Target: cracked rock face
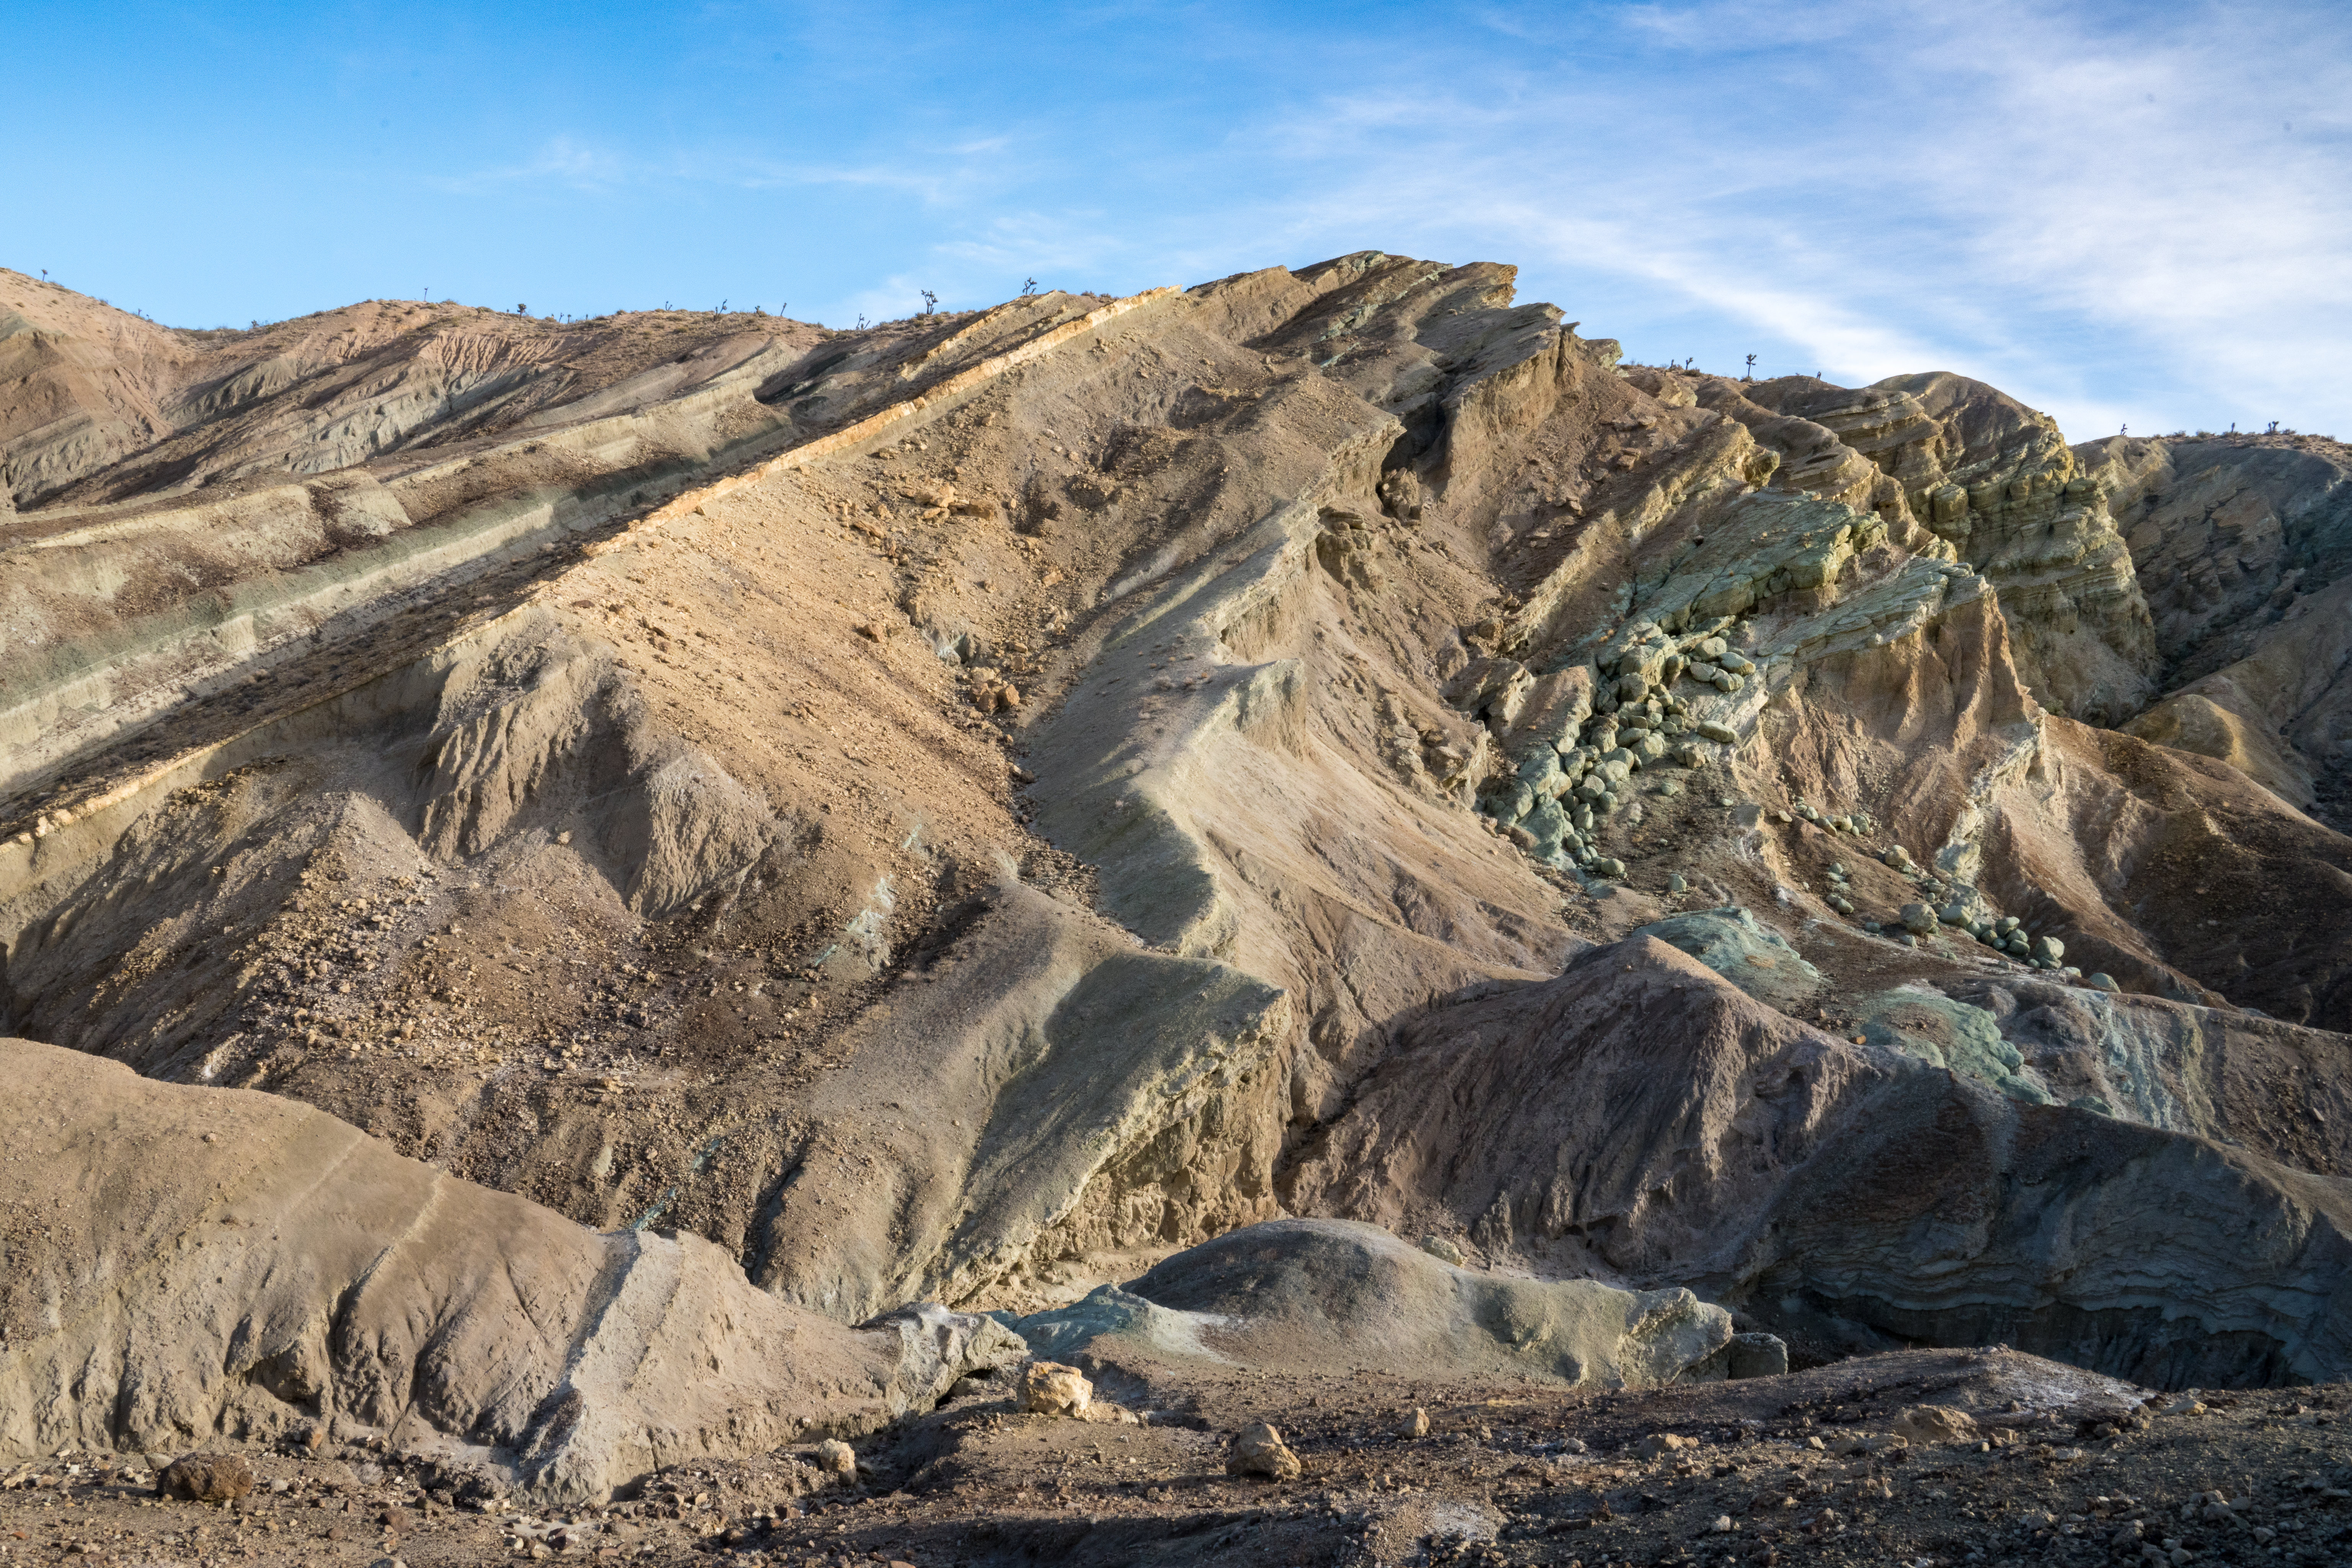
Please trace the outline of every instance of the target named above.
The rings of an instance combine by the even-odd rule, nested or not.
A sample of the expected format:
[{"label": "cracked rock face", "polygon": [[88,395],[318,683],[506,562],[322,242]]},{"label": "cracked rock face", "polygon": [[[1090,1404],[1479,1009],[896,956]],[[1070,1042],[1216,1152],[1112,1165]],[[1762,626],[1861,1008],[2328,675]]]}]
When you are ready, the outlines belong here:
[{"label": "cracked rock face", "polygon": [[[1192,1346],[1244,1253],[1283,1279],[1312,1262],[1412,1283],[1410,1314],[1276,1312],[1284,1342],[1343,1363],[1377,1327],[1410,1358],[1571,1381],[1671,1375],[1549,1300],[1670,1300],[1686,1327],[1738,1304],[1810,1352],[2002,1338],[2152,1381],[2276,1381],[2339,1367],[2338,1325],[2294,1293],[2334,1289],[2335,1057],[2352,1018],[2352,843],[2341,832],[2342,452],[2307,437],[2067,445],[2048,417],[1963,377],[1750,383],[1643,364],[1515,292],[1512,268],[1366,253],[1118,299],[1054,293],[853,331],[701,316],[566,328],[382,306],[223,337],[173,333],[5,276],[25,401],[0,408],[14,510],[0,520],[0,599],[16,637],[0,689],[0,1027],[79,1056],[92,1081],[279,1109],[279,1141],[325,1140],[507,1219],[432,1231],[451,1275],[383,1277],[415,1303],[488,1291],[520,1247],[545,1251],[551,1322],[597,1318],[594,1300],[684,1301],[575,1363],[501,1310],[471,1319],[533,1371],[499,1393],[465,1361],[427,1425],[584,1497],[671,1443],[772,1447],[792,1419],[841,1431],[918,1404],[972,1352],[965,1313]],[[167,1362],[118,1416],[26,1394],[7,1442],[277,1431],[331,1396],[379,1426],[454,1346],[305,1339],[299,1312],[259,1337],[214,1323],[203,1368]],[[706,1404],[646,1413],[628,1390],[688,1315],[727,1325]],[[131,1364],[128,1318],[40,1327],[24,1354]],[[2128,1234],[2165,1304],[2150,1318],[2117,1249],[2060,1257],[2045,1217]],[[2157,1189],[2213,1217],[2165,1235],[2132,1221],[2121,1194]],[[1344,1229],[1368,1222],[1458,1249],[1469,1270]],[[2223,1246],[2309,1212],[2313,1247]],[[158,1213],[210,1200],[156,1172]],[[204,1285],[163,1274],[157,1310]]]}]

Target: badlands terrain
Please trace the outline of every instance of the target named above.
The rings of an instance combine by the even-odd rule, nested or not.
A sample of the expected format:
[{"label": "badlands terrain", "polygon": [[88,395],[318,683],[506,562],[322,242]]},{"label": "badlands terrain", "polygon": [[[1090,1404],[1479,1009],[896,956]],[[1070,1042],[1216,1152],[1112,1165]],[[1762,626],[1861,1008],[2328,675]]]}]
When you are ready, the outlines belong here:
[{"label": "badlands terrain", "polygon": [[2330,1563],[2352,1560],[2352,448],[2295,433],[2082,442],[1992,386],[1935,372],[1853,388],[1633,364],[1490,266],[1366,254],[1118,299],[1053,292],[845,332],[758,315],[645,311],[576,322],[386,300],[244,331],[182,331],[0,271],[0,1559],[459,1563],[559,1556],[672,1563]]}]

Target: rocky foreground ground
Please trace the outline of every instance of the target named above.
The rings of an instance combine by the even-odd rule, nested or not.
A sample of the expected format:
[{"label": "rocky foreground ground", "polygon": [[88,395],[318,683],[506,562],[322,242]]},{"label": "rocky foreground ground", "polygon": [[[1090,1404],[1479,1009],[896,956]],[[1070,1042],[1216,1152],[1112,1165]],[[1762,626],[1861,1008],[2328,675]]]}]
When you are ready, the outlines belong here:
[{"label": "rocky foreground ground", "polygon": [[[1513,290],[1512,269],[1365,253],[1122,298],[1053,293],[854,331],[669,311],[568,324],[386,300],[239,332],[182,333],[0,273],[0,1555],[461,1561],[556,1552],[914,1562],[1241,1560],[2330,1561],[2337,1388],[2352,1366],[2352,452],[2300,434],[2084,441],[1990,385],[1936,372],[1853,388],[1644,365]],[[142,1498],[134,1478],[189,1454],[256,1480],[233,1505]],[[1008,1393],[1055,1364],[1092,1382],[1095,1420],[1016,1410]]]},{"label": "rocky foreground ground", "polygon": [[[1192,1383],[1133,1425],[1021,1413],[1010,1391],[976,1390],[858,1448],[852,1476],[826,1470],[814,1450],[657,1472],[610,1504],[551,1511],[509,1497],[468,1466],[407,1462],[362,1445],[251,1457],[249,1493],[219,1504],[159,1497],[150,1460],[85,1452],[16,1466],[0,1481],[0,1541],[17,1562],[472,1563],[511,1559],[784,1564],[1326,1563],[2336,1563],[2352,1554],[2352,1454],[2344,1433],[2352,1401],[2344,1387],[2153,1395],[2010,1352],[1891,1353],[1789,1376],[1617,1394],[1430,1384],[1396,1372]],[[1261,1420],[1275,1424],[1301,1469],[1287,1480],[1226,1473],[1232,1437]]]}]

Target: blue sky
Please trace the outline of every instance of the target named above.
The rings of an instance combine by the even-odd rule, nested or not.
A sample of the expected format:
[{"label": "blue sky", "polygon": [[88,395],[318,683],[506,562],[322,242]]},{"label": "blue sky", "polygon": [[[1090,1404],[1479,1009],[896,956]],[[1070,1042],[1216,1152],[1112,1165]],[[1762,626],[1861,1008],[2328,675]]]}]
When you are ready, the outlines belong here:
[{"label": "blue sky", "polygon": [[1366,248],[1520,266],[1522,299],[1549,299],[1639,358],[1863,381],[1931,367],[1979,375],[2058,416],[2070,436],[2281,422],[2352,437],[2352,6],[2327,5],[1747,4],[1553,5],[766,5],[502,6],[367,4],[72,6],[19,0],[0,25],[0,144],[10,149],[0,260],[181,326],[277,319],[369,297],[434,297],[544,312],[751,303],[833,324],[911,312],[928,288],[951,307],[993,303],[1024,282],[1121,292]]}]

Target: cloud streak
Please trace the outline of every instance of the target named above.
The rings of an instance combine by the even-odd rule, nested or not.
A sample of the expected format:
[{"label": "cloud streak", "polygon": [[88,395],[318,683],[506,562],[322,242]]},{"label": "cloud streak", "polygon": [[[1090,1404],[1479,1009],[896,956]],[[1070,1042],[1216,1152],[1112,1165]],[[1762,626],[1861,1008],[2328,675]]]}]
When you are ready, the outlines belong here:
[{"label": "cloud streak", "polygon": [[[2322,13],[2202,9],[2116,28],[2079,13],[2008,3],[1967,8],[1717,5],[1639,7],[1621,18],[1625,40],[1683,58],[1697,90],[1661,101],[1648,71],[1574,74],[1553,94],[1521,91],[1509,70],[1470,80],[1406,116],[1384,83],[1301,109],[1268,140],[1304,165],[1361,164],[1314,198],[1324,223],[1516,247],[1531,271],[1638,279],[1698,311],[1739,322],[1833,374],[1869,377],[1934,364],[1994,379],[2086,436],[2137,417],[2141,426],[2279,416],[2352,428],[2352,399],[2336,388],[2352,337],[2352,174],[2339,104],[2352,104],[2352,57],[2340,26]],[[1728,95],[1746,106],[1701,115],[1679,107]]]},{"label": "cloud streak", "polygon": [[[2352,247],[2352,16],[2337,2],[1798,0],[1114,0],[1006,14],[956,0],[581,12],[560,35],[493,9],[406,16],[371,37],[275,14],[141,34],[92,68],[93,36],[66,13],[10,38],[26,58],[0,120],[17,144],[72,150],[22,162],[9,237],[17,259],[186,320],[245,320],[420,284],[601,310],[625,300],[785,294],[825,321],[904,309],[917,280],[953,303],[992,302],[1034,273],[1044,285],[1128,289],[1370,247],[1520,265],[1522,293],[1549,298],[1643,357],[1825,372],[1846,381],[1935,367],[1980,376],[2058,416],[2074,434],[2277,419],[2351,435]],[[253,252],[238,226],[253,189],[299,191],[322,245]],[[242,68],[265,40],[288,64],[231,113],[186,84]],[[154,247],[156,226],[218,243]],[[232,178],[216,153],[222,136],[240,149]]]}]

